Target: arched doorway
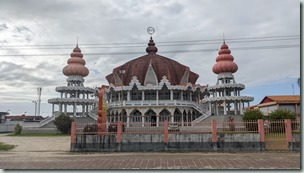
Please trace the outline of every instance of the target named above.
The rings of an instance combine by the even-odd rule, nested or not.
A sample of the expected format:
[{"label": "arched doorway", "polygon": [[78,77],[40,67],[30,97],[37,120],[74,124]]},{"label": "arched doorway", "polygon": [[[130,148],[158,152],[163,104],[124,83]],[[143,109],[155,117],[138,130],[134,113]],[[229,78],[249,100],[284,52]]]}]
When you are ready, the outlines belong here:
[{"label": "arched doorway", "polygon": [[147,124],[147,126],[151,125],[149,126],[156,126],[156,122],[157,118],[156,117],[156,113],[151,109],[149,109],[145,114],[145,127]]}]

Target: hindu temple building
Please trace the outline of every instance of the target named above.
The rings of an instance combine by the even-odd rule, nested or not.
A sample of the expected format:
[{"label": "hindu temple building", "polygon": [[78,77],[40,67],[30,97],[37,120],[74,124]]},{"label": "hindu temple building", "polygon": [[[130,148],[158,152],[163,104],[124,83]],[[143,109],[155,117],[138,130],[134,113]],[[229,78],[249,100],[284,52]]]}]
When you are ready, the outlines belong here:
[{"label": "hindu temple building", "polygon": [[[92,97],[95,97],[96,90],[92,88],[84,86],[84,77],[88,76],[89,72],[88,68],[84,66],[86,63],[84,59],[80,49],[77,44],[73,51],[70,55],[70,57],[67,61],[68,65],[63,68],[63,73],[67,78],[67,86],[58,86],[55,90],[60,93],[60,98],[53,98],[48,100],[48,103],[52,104],[52,115],[54,116],[58,115],[62,113],[66,114],[72,117],[87,117],[90,111],[96,103],[95,99]],[[57,109],[55,111],[55,105]]]},{"label": "hindu temple building", "polygon": [[209,109],[212,115],[222,115],[226,116],[233,115],[242,115],[246,102],[248,108],[250,107],[249,103],[255,99],[249,96],[241,96],[240,91],[245,89],[245,85],[240,83],[236,83],[233,73],[235,73],[238,69],[238,65],[234,62],[234,57],[232,56],[230,51],[227,45],[224,40],[219,51],[218,50],[218,55],[216,59],[216,63],[212,69],[214,73],[218,75],[217,77],[217,81],[216,85],[207,87],[210,93],[210,97],[203,100],[209,103]]},{"label": "hindu temple building", "polygon": [[192,122],[201,117],[206,117],[210,115],[208,111],[208,103],[201,103],[202,99],[208,95],[207,88],[196,83],[199,75],[191,71],[190,68],[178,62],[163,56],[157,54],[158,49],[155,44],[151,36],[146,50],[147,54],[132,60],[118,67],[113,69],[112,73],[106,76],[109,86],[106,90],[107,100],[107,122],[116,122],[121,120],[129,126],[129,123],[138,123],[143,126],[150,126],[156,123],[157,125],[167,119],[170,123],[178,122],[183,126],[190,125]]}]

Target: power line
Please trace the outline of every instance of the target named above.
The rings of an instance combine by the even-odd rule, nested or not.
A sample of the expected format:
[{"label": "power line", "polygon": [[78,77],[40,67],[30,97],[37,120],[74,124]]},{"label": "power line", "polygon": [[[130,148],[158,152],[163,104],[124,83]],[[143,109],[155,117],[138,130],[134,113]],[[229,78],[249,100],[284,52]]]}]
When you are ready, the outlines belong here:
[{"label": "power line", "polygon": [[[252,42],[269,40],[275,41],[279,40],[300,39],[300,35],[287,35],[283,36],[277,36],[257,37],[237,38],[224,39],[227,41],[231,40],[231,42]],[[156,41],[157,45],[161,45],[164,43],[182,43],[201,42],[207,42],[222,41],[222,39],[206,39],[202,40],[189,40],[169,41]],[[56,44],[52,45],[50,44],[48,45],[10,45],[0,46],[0,47],[4,48],[15,47],[47,47],[45,46],[52,47],[56,47],[71,46],[75,46],[75,44]],[[86,44],[82,44],[81,43],[82,47],[88,46],[101,45],[107,46],[108,45],[124,45],[122,46],[131,45],[145,45],[148,43],[141,42],[135,43],[129,42],[127,43],[100,43]],[[215,44],[219,42],[214,43]],[[244,41],[241,40],[246,40]]]},{"label": "power line", "polygon": [[[247,47],[241,47],[229,48],[232,50],[249,50],[268,49],[280,49],[291,48],[300,47],[299,43],[294,45],[281,45],[265,46]],[[183,53],[202,52],[210,52],[219,50],[217,49],[194,49],[192,50],[173,50],[161,51],[161,53]],[[104,53],[86,53],[85,56],[96,55],[118,55],[137,54],[143,54],[143,52],[111,52],[107,53],[103,52]],[[70,54],[13,54],[10,55],[0,55],[1,56],[3,57],[8,56],[6,57],[13,56],[66,56]]]},{"label": "power line", "polygon": [[[229,41],[229,44],[240,43],[259,42],[278,41],[294,40],[298,40],[301,38],[282,38],[280,39],[272,39],[254,40],[245,40],[233,41]],[[194,45],[198,45],[215,44],[219,44],[223,42],[221,41],[215,41],[217,42],[201,43],[190,43],[166,44],[156,44],[156,46],[160,46],[164,47],[169,46],[179,46]],[[143,45],[138,46],[132,45],[120,45],[113,47],[115,46],[83,46],[83,45],[80,47],[88,49],[105,48],[120,48],[139,47],[147,47]],[[67,46],[61,47],[63,46],[58,45],[58,47],[20,47],[16,49],[27,49],[25,50],[34,49],[71,49],[71,47],[65,47]],[[17,48],[1,48],[0,46],[0,50],[13,50]]]}]

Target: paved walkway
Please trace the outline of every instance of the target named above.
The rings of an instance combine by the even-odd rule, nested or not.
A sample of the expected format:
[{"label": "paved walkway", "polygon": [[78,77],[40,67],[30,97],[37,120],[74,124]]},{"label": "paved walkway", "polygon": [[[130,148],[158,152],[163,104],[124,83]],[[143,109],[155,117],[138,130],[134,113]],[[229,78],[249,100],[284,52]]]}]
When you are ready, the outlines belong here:
[{"label": "paved walkway", "polygon": [[209,152],[173,153],[149,152],[141,153],[137,152],[129,153],[124,152],[118,153],[72,153],[68,152],[69,148],[69,142],[70,138],[68,136],[62,137],[11,137],[0,135],[0,141],[9,144],[18,145],[16,148],[10,151],[6,151],[0,152],[0,169],[300,169],[300,152],[271,152],[225,153]]}]

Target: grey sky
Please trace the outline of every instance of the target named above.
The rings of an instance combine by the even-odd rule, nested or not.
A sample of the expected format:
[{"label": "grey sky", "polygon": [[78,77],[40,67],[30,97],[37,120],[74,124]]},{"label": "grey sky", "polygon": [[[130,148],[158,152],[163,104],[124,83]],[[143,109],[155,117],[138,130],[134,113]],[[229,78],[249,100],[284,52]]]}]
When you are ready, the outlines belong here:
[{"label": "grey sky", "polygon": [[[162,46],[161,42],[169,42],[191,40],[206,40],[223,39],[223,32],[239,69],[235,75],[237,82],[242,83],[249,87],[256,87],[295,79],[300,76],[300,47],[273,49],[239,50],[233,48],[246,47],[286,45],[299,45],[300,39],[290,40],[236,43],[229,42],[229,39],[238,38],[264,37],[294,35],[300,35],[300,2],[295,0],[254,0],[250,1],[238,0],[150,0],[85,0],[54,0],[50,1],[28,0],[21,1],[13,0],[0,0],[0,6],[0,55],[21,54],[65,54],[65,56],[0,56],[0,111],[5,111],[10,103],[19,102],[32,106],[31,100],[36,100],[36,87],[42,87],[42,101],[46,103],[47,99],[60,96],[55,91],[55,86],[66,85],[66,78],[62,73],[62,69],[65,65],[70,53],[75,46],[77,37],[79,38],[79,44],[90,71],[89,76],[85,78],[85,85],[92,87],[107,84],[105,77],[114,68],[130,60],[143,55],[149,39],[149,35],[146,31],[147,27],[153,26],[156,31],[153,37],[160,54],[175,60],[190,67],[191,70],[200,75],[197,83],[204,85],[213,85],[216,81],[216,76],[212,71],[221,41],[214,44],[186,45],[178,46]],[[102,44],[113,43],[143,43],[137,47],[103,48],[87,48],[81,45],[96,43]],[[71,45],[55,49],[20,49],[20,47],[13,47],[9,50],[1,46],[19,45],[63,45],[65,44]],[[196,49],[213,49],[215,51],[186,53],[161,53],[170,50],[193,50]],[[143,52],[138,54],[110,55],[85,55],[91,53],[108,53],[111,52]],[[52,106],[46,104],[44,112],[50,112]],[[21,109],[15,108],[14,113],[22,113],[25,106]],[[244,90],[244,94],[255,95]]]}]

